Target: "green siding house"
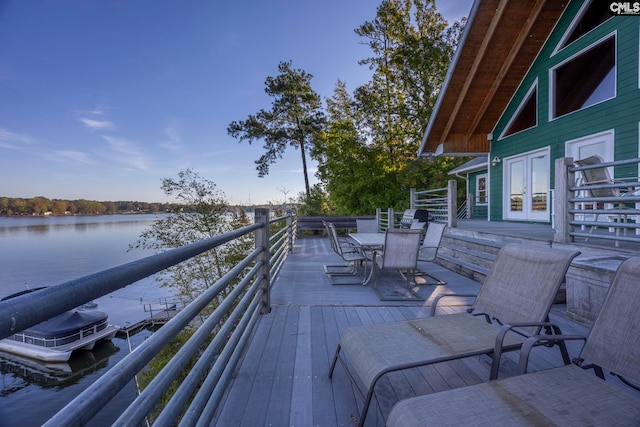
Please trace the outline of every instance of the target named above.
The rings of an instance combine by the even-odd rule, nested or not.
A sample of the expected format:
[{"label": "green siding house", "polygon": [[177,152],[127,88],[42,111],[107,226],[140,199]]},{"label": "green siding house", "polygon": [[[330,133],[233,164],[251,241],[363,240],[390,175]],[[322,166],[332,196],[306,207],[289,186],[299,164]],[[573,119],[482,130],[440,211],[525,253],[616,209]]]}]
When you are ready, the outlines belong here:
[{"label": "green siding house", "polygon": [[[640,99],[640,17],[636,15],[617,15],[617,2],[599,0],[544,1],[534,2],[498,0],[476,0],[419,150],[419,156],[475,156],[479,158],[451,172],[466,178],[473,216],[494,221],[518,221],[551,222],[555,158],[571,157],[577,160],[598,154],[605,162],[639,157]],[[615,167],[614,176],[638,176],[637,165]]]}]

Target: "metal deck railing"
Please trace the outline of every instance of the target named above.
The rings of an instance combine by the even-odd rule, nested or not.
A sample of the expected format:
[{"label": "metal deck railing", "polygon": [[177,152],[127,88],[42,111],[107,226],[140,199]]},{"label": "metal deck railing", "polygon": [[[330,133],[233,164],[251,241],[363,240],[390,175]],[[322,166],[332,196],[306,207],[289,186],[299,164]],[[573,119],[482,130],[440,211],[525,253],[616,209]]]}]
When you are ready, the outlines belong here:
[{"label": "metal deck railing", "polygon": [[[639,158],[581,166],[575,165],[570,157],[556,160],[556,181],[554,213],[557,233],[556,240],[563,241],[572,241],[575,237],[594,238],[614,241],[616,246],[621,242],[640,242],[640,182],[638,171]],[[615,171],[618,167],[622,172],[610,174],[615,177],[607,182],[587,183],[581,177],[581,171],[607,168]]]},{"label": "metal deck railing", "polygon": [[[51,426],[78,426],[90,424],[92,418],[162,350],[180,332],[197,324],[197,330],[116,421],[115,425],[140,425],[153,410],[157,409],[157,403],[196,354],[198,359],[171,397],[158,414],[155,422],[159,425],[175,425],[181,414],[180,426],[207,424],[220,401],[260,314],[270,311],[270,288],[292,247],[295,236],[295,219],[290,215],[269,220],[269,210],[256,208],[254,224],[183,247],[171,250],[6,301],[0,302],[0,340],[55,316],[224,244],[252,233],[255,239],[255,248],[206,291],[185,307],[167,323],[62,409],[44,425]],[[202,321],[199,317],[204,309],[214,301],[218,301],[216,308]],[[270,225],[281,224],[282,228],[270,236]]]}]

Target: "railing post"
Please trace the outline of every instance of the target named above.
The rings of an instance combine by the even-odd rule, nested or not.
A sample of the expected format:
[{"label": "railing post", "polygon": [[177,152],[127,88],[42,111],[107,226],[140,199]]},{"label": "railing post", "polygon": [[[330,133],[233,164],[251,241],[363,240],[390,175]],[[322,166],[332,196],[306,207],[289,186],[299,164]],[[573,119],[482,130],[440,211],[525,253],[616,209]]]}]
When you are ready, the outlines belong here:
[{"label": "railing post", "polygon": [[457,182],[454,180],[449,180],[448,183],[447,200],[448,220],[447,222],[449,227],[457,227]]},{"label": "railing post", "polygon": [[388,208],[387,214],[388,216],[388,229],[392,229],[395,228],[395,216],[393,208]]},{"label": "railing post", "polygon": [[573,158],[569,157],[564,158],[559,158],[555,160],[555,177],[554,200],[553,210],[555,227],[554,238],[555,242],[567,243],[573,241],[573,236],[570,235],[571,227],[568,222],[573,220],[573,214],[570,213],[571,205],[569,201],[571,194],[568,188],[575,183],[575,172],[568,170],[573,163]]},{"label": "railing post", "polygon": [[410,188],[410,209],[416,209],[416,189],[414,188]]},{"label": "railing post", "polygon": [[258,261],[262,261],[264,263],[259,274],[262,278],[262,284],[263,294],[262,298],[263,302],[262,314],[266,314],[270,312],[270,259],[269,236],[269,210],[262,208],[256,208],[254,214],[256,223],[262,223],[263,227],[255,231],[255,247],[264,249],[257,258]]},{"label": "railing post", "polygon": [[466,208],[467,212],[467,219],[473,219],[474,217],[474,211],[475,201],[474,196],[472,193],[468,193],[467,196]]},{"label": "railing post", "polygon": [[293,222],[292,218],[293,218],[292,212],[293,211],[289,210],[287,212],[286,225],[288,237],[288,249],[289,253],[292,253],[293,246],[294,242],[293,227]]}]

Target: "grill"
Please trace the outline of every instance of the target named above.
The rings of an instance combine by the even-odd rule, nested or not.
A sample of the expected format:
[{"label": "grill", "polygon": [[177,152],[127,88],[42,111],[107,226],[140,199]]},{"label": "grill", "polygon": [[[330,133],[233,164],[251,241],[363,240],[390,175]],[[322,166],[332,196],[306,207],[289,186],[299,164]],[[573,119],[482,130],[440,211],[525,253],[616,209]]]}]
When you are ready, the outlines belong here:
[{"label": "grill", "polygon": [[411,224],[415,222],[421,222],[423,223],[428,221],[428,217],[429,215],[427,210],[421,209],[406,209],[400,221],[400,228],[407,229],[411,228]]}]

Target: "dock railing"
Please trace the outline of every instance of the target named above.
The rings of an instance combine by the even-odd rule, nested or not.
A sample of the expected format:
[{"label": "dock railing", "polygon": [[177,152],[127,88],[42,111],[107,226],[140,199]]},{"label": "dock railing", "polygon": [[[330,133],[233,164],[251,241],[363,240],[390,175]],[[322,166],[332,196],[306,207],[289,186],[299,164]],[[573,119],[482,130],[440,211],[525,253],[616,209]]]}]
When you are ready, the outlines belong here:
[{"label": "dock railing", "polygon": [[[154,420],[157,425],[177,425],[182,413],[179,425],[208,424],[223,395],[260,315],[270,311],[270,288],[292,248],[295,237],[295,218],[290,214],[270,220],[268,209],[256,209],[254,224],[182,247],[161,253],[6,301],[0,302],[0,339],[4,338],[67,311],[231,241],[253,233],[255,240],[254,249],[200,296],[180,310],[174,317],[62,409],[44,425],[51,426],[77,426],[90,425],[93,417],[158,354],[183,330],[197,326],[191,337],[121,415],[114,425],[141,425],[152,411],[157,410],[157,404],[194,356],[198,359]],[[200,313],[221,295],[225,295],[209,315],[200,321]],[[282,228],[270,235],[271,225]]]},{"label": "dock railing", "polygon": [[[614,241],[616,247],[621,242],[640,242],[640,182],[638,171],[639,158],[581,166],[576,165],[573,158],[568,157],[556,159],[555,164],[554,214],[555,242],[573,242],[578,237],[604,239]],[[608,168],[613,179],[609,182],[587,183],[581,178],[581,170]],[[607,192],[591,190],[604,190],[613,190]]]}]

